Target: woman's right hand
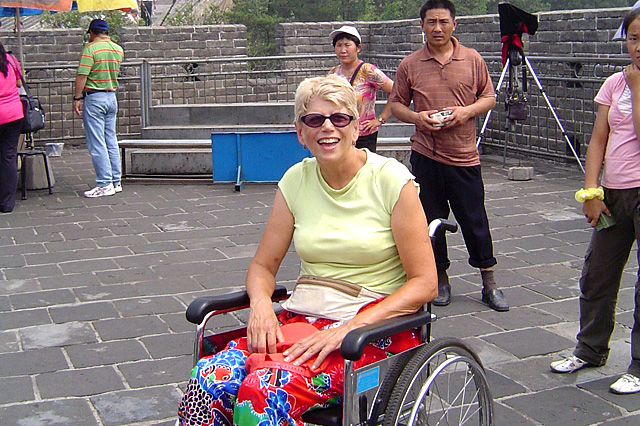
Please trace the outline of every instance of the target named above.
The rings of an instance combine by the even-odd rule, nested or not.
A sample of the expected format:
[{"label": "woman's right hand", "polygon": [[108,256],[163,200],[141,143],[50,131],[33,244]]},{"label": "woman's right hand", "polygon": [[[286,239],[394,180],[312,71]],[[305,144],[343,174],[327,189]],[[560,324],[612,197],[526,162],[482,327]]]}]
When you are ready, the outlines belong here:
[{"label": "woman's right hand", "polygon": [[595,199],[588,200],[583,203],[583,207],[582,209],[585,216],[591,227],[595,227],[602,213],[606,214],[608,216],[612,216],[608,209],[605,203],[601,199],[593,198]]},{"label": "woman's right hand", "polygon": [[285,341],[282,333],[270,299],[263,301],[251,304],[248,324],[247,329],[247,342],[249,353],[277,353],[276,343]]}]

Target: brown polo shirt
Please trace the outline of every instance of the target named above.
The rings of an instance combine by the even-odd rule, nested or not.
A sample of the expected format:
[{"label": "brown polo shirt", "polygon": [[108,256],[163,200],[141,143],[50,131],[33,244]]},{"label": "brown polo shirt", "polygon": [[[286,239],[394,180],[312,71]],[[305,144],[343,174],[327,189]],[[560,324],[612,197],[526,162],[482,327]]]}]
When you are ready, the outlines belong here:
[{"label": "brown polo shirt", "polygon": [[[402,60],[396,72],[391,100],[407,106],[413,101],[415,111],[438,110],[448,107],[470,105],[480,98],[495,96],[494,90],[486,64],[478,52],[473,49],[463,46],[452,36],[454,49],[451,57],[443,66],[433,57],[426,44],[419,50],[412,53]],[[478,151],[475,144],[476,138],[475,119],[472,118],[465,123],[451,128],[446,127],[437,132],[429,132],[416,126],[416,133],[411,137],[412,149],[425,156],[441,163],[457,166],[472,166],[480,164]]]}]

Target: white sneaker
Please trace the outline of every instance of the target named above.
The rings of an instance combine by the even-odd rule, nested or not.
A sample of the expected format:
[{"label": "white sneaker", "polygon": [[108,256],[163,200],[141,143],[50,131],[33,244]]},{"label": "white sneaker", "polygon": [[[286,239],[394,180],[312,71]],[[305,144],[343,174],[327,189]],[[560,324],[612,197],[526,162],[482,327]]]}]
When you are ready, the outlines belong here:
[{"label": "white sneaker", "polygon": [[625,374],[610,386],[610,392],[617,394],[631,394],[640,392],[640,378],[627,373]]},{"label": "white sneaker", "polygon": [[84,192],[84,196],[88,198],[95,198],[105,196],[109,196],[113,195],[117,192],[116,191],[113,185],[109,184],[108,186],[102,187],[97,186],[91,190],[87,191]]},{"label": "white sneaker", "polygon": [[572,373],[578,370],[591,365],[590,363],[579,358],[574,355],[572,355],[561,360],[554,361],[550,364],[550,368],[552,372],[559,373]]},{"label": "white sneaker", "polygon": [[115,193],[119,193],[123,191],[122,185],[120,184],[116,184],[118,185],[114,185],[114,187]]}]

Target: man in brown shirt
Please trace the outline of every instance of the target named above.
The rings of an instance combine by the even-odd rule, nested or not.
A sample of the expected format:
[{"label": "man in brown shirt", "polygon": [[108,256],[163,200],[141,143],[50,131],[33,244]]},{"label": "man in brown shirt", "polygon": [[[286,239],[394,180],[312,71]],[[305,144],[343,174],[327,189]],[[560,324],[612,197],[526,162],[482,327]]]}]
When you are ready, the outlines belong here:
[{"label": "man in brown shirt", "polygon": [[[403,59],[397,71],[391,101],[392,112],[398,119],[416,125],[416,133],[411,137],[412,145],[411,162],[413,173],[421,187],[420,198],[429,222],[437,218],[447,218],[452,210],[461,228],[469,256],[469,264],[480,269],[483,283],[482,300],[496,311],[508,311],[509,306],[503,293],[498,289],[494,278],[493,267],[497,262],[493,254],[492,241],[484,203],[484,187],[481,174],[479,154],[475,144],[475,117],[482,115],[495,106],[495,94],[485,62],[475,50],[461,45],[452,35],[456,26],[455,7],[450,0],[428,0],[420,9],[421,25],[427,40],[424,47]],[[450,304],[451,289],[446,271],[450,265],[445,238],[435,243],[435,254],[438,271],[438,297],[433,303],[439,307]],[[408,108],[413,100],[414,110]]]}]

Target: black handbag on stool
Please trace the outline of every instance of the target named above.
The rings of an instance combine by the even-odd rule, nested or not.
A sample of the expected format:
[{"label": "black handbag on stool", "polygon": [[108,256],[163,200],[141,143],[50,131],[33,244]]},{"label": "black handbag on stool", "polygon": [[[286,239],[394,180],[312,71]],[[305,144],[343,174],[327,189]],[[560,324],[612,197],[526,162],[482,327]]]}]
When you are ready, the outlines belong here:
[{"label": "black handbag on stool", "polygon": [[20,95],[20,98],[23,106],[24,118],[21,133],[24,134],[34,133],[44,128],[45,126],[45,114],[40,102],[36,97],[32,96],[23,76],[14,66],[15,71],[19,74],[25,93]]}]

